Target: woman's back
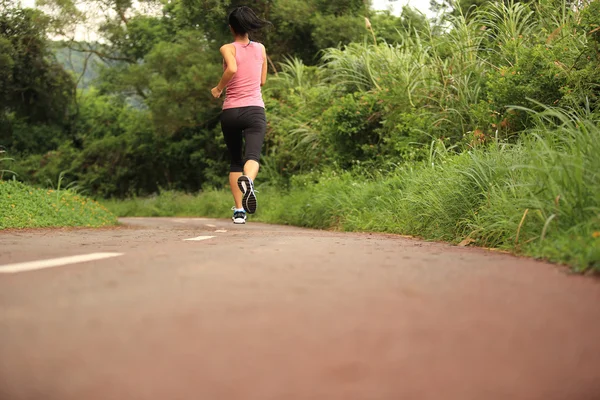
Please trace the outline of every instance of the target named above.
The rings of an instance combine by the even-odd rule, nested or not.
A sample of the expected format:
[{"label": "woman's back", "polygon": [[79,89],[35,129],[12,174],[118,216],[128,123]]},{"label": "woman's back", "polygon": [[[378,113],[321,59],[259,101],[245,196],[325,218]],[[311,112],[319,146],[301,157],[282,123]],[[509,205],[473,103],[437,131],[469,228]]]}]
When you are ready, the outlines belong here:
[{"label": "woman's back", "polygon": [[226,99],[224,103],[223,109],[236,108],[254,106],[264,107],[264,102],[262,98],[261,85],[261,77],[265,51],[262,44],[250,41],[247,45],[238,42],[234,42],[235,50],[235,57],[237,65],[237,71],[232,79],[227,86]]}]

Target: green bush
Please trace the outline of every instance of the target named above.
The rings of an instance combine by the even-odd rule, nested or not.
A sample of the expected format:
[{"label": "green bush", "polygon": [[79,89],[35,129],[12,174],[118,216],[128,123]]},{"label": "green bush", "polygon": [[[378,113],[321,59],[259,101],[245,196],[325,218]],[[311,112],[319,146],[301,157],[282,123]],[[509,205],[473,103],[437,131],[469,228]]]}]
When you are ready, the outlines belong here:
[{"label": "green bush", "polygon": [[536,115],[538,127],[528,139],[516,145],[497,143],[456,155],[448,152],[439,144],[429,160],[419,167],[404,167],[391,176],[373,177],[345,173],[340,176],[325,175],[315,184],[298,181],[291,193],[266,213],[265,220],[320,228],[337,227],[346,230],[365,230],[411,234],[430,239],[459,242],[468,237],[481,246],[504,248],[572,265],[581,270],[592,268],[600,269],[600,161],[600,129],[597,121],[581,120],[553,110]]},{"label": "green bush", "polygon": [[200,196],[178,192],[168,191],[162,191],[160,195],[143,198],[134,197],[124,201],[116,199],[104,200],[103,204],[109,209],[117,215],[121,217],[170,217],[177,216],[182,217],[209,216],[223,218],[232,216],[228,203],[234,204],[230,193],[223,191],[207,190],[209,191],[202,192]]},{"label": "green bush", "polygon": [[321,132],[323,144],[327,146],[327,156],[334,162],[338,163],[340,167],[346,169],[353,163],[377,158],[381,152],[380,146],[381,138],[380,131],[382,114],[381,113],[381,103],[375,94],[365,93],[349,94],[339,99],[334,100],[333,104],[325,110],[317,127]]},{"label": "green bush", "polygon": [[578,53],[572,64],[572,68],[568,76],[569,80],[567,86],[562,88],[569,105],[576,107],[587,107],[595,111],[600,115],[600,4],[600,0],[593,0],[581,12],[581,17],[577,26],[580,35],[584,37],[583,45],[578,46]]},{"label": "green bush", "polygon": [[531,127],[532,123],[529,119],[530,114],[522,111],[512,110],[508,113],[506,106],[514,106],[531,107],[535,105],[531,100],[539,104],[548,105],[558,105],[563,97],[561,89],[566,84],[567,78],[565,73],[555,62],[556,58],[554,53],[550,47],[541,44],[530,48],[523,46],[519,46],[517,51],[518,55],[517,62],[511,65],[502,66],[497,70],[490,71],[486,81],[486,89],[493,108],[501,115],[505,115],[507,119],[505,124],[510,126],[510,131],[519,132],[526,128]]},{"label": "green bush", "polygon": [[14,115],[7,115],[5,120],[1,122],[0,133],[0,140],[3,146],[10,150],[11,154],[41,154],[55,149],[68,138],[64,125],[58,124],[48,124],[30,123],[26,119],[18,118]]},{"label": "green bush", "polygon": [[323,15],[319,13],[314,16],[311,20],[313,27],[311,35],[313,42],[320,48],[336,47],[341,44],[347,44],[351,42],[362,40],[368,33],[365,28],[364,17],[348,15],[347,16]]},{"label": "green bush", "polygon": [[98,227],[114,225],[118,222],[116,217],[95,201],[81,196],[69,190],[40,189],[31,187],[14,180],[6,181],[0,181],[0,229],[15,228],[60,227],[78,226],[83,227]]}]

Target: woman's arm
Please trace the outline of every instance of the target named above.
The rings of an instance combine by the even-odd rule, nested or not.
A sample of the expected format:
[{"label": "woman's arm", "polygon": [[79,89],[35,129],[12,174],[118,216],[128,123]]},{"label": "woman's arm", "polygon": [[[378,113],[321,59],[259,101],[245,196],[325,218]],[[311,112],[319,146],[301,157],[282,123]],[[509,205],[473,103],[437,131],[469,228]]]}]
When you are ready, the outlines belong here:
[{"label": "woman's arm", "polygon": [[261,82],[261,86],[263,86],[266,84],[268,67],[267,60],[267,56],[265,46],[264,48],[264,45],[262,46],[263,50],[263,55],[264,59],[262,69]]},{"label": "woman's arm", "polygon": [[235,46],[228,44],[221,47],[220,51],[226,64],[226,68],[219,83],[216,87],[211,90],[212,94],[215,98],[219,98],[227,85],[233,77],[237,72],[237,65],[235,57]]}]

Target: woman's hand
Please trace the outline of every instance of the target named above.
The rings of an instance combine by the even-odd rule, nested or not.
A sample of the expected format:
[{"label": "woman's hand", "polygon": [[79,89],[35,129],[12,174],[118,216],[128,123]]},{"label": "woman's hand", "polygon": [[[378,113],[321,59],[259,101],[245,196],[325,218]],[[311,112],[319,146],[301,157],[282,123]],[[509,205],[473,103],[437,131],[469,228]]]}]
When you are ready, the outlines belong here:
[{"label": "woman's hand", "polygon": [[218,87],[214,87],[211,91],[212,94],[214,98],[220,98],[220,97],[222,94],[223,90],[219,89]]}]

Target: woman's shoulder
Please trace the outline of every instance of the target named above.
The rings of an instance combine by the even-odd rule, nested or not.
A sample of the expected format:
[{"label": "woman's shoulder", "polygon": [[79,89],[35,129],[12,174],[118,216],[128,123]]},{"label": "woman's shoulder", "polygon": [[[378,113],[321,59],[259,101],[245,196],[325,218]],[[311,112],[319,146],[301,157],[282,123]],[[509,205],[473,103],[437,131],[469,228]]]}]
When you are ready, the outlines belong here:
[{"label": "woman's shoulder", "polygon": [[230,54],[234,56],[236,55],[236,49],[234,45],[230,43],[222,46],[221,45],[220,52],[224,58],[228,54]]},{"label": "woman's shoulder", "polygon": [[220,49],[221,50],[234,49],[235,47],[236,46],[232,43],[229,43],[222,45]]}]

